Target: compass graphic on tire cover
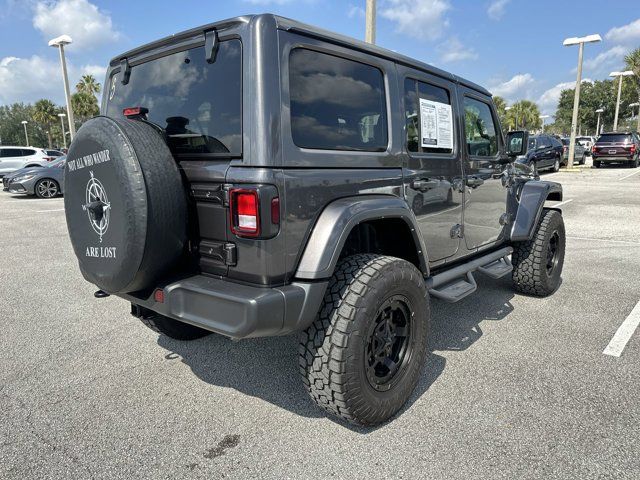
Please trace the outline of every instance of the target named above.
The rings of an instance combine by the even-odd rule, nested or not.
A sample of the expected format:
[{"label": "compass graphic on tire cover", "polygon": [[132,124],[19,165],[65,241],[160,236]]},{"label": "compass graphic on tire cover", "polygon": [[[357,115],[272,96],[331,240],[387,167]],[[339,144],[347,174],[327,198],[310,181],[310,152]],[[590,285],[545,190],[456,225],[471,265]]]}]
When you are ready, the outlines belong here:
[{"label": "compass graphic on tire cover", "polygon": [[104,188],[102,184],[94,175],[93,171],[90,171],[90,178],[86,187],[86,202],[82,207],[87,213],[92,228],[98,234],[100,243],[108,228],[110,216],[111,206]]}]

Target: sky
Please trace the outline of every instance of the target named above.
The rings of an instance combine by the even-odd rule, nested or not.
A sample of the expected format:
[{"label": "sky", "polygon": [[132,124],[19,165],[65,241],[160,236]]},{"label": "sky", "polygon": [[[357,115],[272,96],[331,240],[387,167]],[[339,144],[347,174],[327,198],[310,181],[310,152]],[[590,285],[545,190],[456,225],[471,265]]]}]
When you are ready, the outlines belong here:
[{"label": "sky", "polygon": [[[625,54],[640,46],[640,11],[637,0],[580,0],[378,0],[376,44],[434,65],[478,83],[511,103],[523,99],[536,101],[544,114],[554,114],[561,89],[573,88],[576,77],[578,47],[562,47],[563,38],[599,33],[604,42],[586,45],[583,78],[589,80],[606,79],[611,71],[623,68]],[[62,34],[69,34],[75,42],[66,49],[70,80],[73,86],[82,74],[91,73],[103,84],[107,64],[113,56],[158,38],[214,21],[244,14],[271,12],[360,39],[364,37],[364,0],[111,0],[0,0],[0,104],[35,101],[40,98],[48,98],[63,105],[64,97],[57,50],[47,46],[48,40]]]}]

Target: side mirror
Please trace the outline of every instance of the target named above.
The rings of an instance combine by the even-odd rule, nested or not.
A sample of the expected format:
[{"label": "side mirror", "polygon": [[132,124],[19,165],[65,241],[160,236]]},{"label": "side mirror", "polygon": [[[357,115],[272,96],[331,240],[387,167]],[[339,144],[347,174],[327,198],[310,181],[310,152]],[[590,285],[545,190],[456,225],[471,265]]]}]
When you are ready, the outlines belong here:
[{"label": "side mirror", "polygon": [[506,142],[506,154],[510,157],[516,157],[525,154],[527,149],[528,141],[529,136],[527,131],[522,130],[518,131],[511,131],[507,133]]}]

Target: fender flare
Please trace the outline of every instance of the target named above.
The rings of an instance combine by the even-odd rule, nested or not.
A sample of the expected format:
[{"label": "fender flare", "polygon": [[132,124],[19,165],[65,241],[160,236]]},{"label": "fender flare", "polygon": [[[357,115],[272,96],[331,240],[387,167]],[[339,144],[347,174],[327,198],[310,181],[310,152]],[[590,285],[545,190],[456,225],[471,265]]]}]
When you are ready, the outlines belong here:
[{"label": "fender flare", "polygon": [[510,241],[525,241],[531,239],[542,212],[545,202],[550,195],[561,201],[563,196],[563,192],[562,185],[556,182],[535,180],[532,180],[525,183],[522,187],[515,217],[510,236]]},{"label": "fender flare", "polygon": [[404,199],[395,196],[385,195],[368,195],[342,198],[334,201],[325,207],[318,219],[311,233],[304,250],[295,275],[297,279],[315,280],[329,278],[333,273],[343,247],[349,234],[356,225],[365,221],[387,218],[399,218],[405,221],[411,232],[417,251],[420,264],[419,268],[425,276],[429,274],[426,248],[415,217]]}]

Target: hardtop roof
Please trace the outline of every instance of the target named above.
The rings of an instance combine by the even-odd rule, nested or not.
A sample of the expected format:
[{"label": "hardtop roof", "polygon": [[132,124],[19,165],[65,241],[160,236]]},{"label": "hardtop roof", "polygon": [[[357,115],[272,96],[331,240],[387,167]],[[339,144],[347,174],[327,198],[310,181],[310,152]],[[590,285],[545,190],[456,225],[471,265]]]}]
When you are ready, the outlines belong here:
[{"label": "hardtop roof", "polygon": [[468,87],[486,95],[492,96],[490,92],[483,87],[462,77],[456,75],[428,64],[379,46],[370,44],[360,40],[323,29],[291,19],[267,13],[265,14],[240,16],[204,25],[168,36],[133,49],[115,57],[111,60],[110,65],[115,66],[123,59],[135,56],[146,51],[161,47],[196,35],[206,30],[231,28],[238,25],[253,23],[261,19],[273,22],[278,29],[286,31],[298,32],[304,34],[333,43],[357,49],[361,51],[418,69]]}]

